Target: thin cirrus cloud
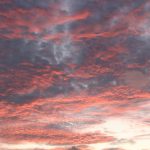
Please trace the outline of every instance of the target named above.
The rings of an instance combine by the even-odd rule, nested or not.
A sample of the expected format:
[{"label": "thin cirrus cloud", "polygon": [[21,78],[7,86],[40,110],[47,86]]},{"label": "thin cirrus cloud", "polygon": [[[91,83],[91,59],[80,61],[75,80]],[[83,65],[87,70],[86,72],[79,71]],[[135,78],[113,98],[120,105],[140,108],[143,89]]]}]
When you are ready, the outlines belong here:
[{"label": "thin cirrus cloud", "polygon": [[78,1],[69,0],[57,1],[49,0],[39,1],[30,0],[24,1],[20,0],[6,1],[2,0],[0,3],[0,94],[0,149],[5,150],[33,150],[37,149],[46,150],[103,150],[149,150],[149,124],[150,118],[149,113],[150,101],[149,86],[150,80],[149,76],[150,72],[149,68],[150,64],[149,41],[150,36],[149,31],[149,17],[150,5],[148,0],[110,1],[96,0]]}]

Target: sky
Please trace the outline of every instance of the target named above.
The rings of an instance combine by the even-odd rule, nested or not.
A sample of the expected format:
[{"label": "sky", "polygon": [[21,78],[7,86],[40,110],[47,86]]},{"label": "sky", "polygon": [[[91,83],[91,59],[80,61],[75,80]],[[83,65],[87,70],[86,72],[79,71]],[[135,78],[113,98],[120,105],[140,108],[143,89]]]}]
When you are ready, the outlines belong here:
[{"label": "sky", "polygon": [[0,0],[0,150],[150,150],[150,46],[150,0]]}]

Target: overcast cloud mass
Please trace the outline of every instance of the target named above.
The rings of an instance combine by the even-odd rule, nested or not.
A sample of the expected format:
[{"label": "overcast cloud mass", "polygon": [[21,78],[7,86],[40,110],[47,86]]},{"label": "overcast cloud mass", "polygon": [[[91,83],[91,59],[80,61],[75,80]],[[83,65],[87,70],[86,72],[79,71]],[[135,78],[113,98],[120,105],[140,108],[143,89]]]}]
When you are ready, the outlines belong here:
[{"label": "overcast cloud mass", "polygon": [[150,150],[150,50],[150,0],[0,0],[0,150]]}]

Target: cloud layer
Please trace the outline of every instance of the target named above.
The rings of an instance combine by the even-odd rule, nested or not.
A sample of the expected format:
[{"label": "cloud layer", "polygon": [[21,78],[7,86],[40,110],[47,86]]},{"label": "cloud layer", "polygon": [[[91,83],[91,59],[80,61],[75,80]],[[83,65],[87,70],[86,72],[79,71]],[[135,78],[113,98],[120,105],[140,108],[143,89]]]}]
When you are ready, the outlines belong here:
[{"label": "cloud layer", "polygon": [[76,0],[25,0],[1,0],[0,3],[0,100],[0,149],[3,150],[51,150],[136,150],[148,150],[150,134],[149,126],[150,120],[149,112],[150,104],[150,68],[150,55],[149,46],[150,32],[149,28],[150,24],[150,2],[147,0],[131,0],[125,1],[121,0],[88,0],[84,1]]}]

